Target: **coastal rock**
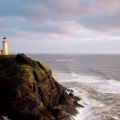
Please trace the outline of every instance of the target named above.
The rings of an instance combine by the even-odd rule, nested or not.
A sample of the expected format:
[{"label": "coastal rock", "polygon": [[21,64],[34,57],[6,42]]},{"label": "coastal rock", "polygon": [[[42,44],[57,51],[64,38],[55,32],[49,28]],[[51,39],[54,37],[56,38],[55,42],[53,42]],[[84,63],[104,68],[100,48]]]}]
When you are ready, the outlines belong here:
[{"label": "coastal rock", "polygon": [[[82,106],[77,103],[79,99],[72,94],[72,95],[67,93],[64,87],[57,82],[52,76],[52,72],[51,69],[41,62],[36,61],[31,59],[27,57],[23,54],[19,54],[17,55],[0,56],[0,114],[3,115],[3,114],[7,115],[10,119],[15,120],[62,120],[62,119],[66,120],[70,120],[71,118],[70,114],[73,115],[77,114],[77,110],[75,108],[79,106]],[[2,117],[0,117],[0,120],[2,120]]]},{"label": "coastal rock", "polygon": [[80,101],[82,99],[80,98],[76,96],[75,97],[73,93],[69,93],[69,96],[76,100],[76,101]]},{"label": "coastal rock", "polygon": [[1,115],[0,117],[0,120],[4,120],[4,117],[3,119]]}]

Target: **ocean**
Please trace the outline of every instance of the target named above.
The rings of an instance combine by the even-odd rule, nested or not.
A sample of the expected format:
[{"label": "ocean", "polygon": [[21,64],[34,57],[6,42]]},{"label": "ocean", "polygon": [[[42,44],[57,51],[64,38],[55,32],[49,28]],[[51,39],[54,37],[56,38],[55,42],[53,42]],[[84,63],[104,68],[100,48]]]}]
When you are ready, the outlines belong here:
[{"label": "ocean", "polygon": [[41,61],[48,65],[52,70],[53,77],[61,84],[66,87],[74,90],[74,94],[80,97],[82,101],[79,101],[80,104],[84,106],[84,108],[77,108],[79,113],[75,116],[72,117],[76,120],[120,120],[120,55],[89,55],[69,54],[28,54],[27,56],[35,60]]}]

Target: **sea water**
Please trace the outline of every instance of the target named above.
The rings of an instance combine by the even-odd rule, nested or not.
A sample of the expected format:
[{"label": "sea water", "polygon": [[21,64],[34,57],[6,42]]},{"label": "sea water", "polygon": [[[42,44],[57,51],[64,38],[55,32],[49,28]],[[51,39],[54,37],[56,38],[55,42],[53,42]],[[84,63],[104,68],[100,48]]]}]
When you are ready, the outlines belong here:
[{"label": "sea water", "polygon": [[80,97],[82,101],[79,101],[80,104],[84,106],[84,108],[77,108],[78,112],[80,113],[75,116],[72,117],[76,120],[120,120],[120,55],[81,55],[75,54],[77,55],[71,54],[29,54],[28,56],[36,60],[41,61],[48,65],[52,70],[53,77],[61,84],[66,87],[74,90],[74,94]]}]

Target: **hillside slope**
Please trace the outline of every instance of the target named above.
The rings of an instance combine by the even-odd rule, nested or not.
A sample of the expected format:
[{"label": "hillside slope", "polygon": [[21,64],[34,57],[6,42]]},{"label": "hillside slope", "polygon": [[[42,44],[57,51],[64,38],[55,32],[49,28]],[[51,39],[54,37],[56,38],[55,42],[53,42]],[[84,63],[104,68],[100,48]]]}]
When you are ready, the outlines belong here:
[{"label": "hillside slope", "polygon": [[76,102],[81,99],[73,95],[72,91],[68,90],[71,93],[67,94],[67,89],[65,88],[61,85],[52,77],[52,73],[51,69],[44,64],[40,62],[31,59],[27,57],[23,54],[20,54],[16,55],[0,56],[0,117],[3,115],[7,115],[10,119],[15,120],[65,120],[69,120],[71,119],[71,115],[73,115],[77,114],[77,110],[75,108],[79,106],[79,107],[83,107]]}]

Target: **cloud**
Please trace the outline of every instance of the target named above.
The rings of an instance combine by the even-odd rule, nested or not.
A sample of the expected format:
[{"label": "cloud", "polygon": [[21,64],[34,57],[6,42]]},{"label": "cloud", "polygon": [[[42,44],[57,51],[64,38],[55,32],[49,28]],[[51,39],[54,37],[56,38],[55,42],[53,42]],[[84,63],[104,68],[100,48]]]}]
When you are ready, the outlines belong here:
[{"label": "cloud", "polygon": [[0,17],[0,29],[4,29],[10,26],[10,25],[7,21],[7,20],[2,17]]},{"label": "cloud", "polygon": [[[120,11],[120,1],[118,0],[98,0],[100,1],[94,0],[63,0],[59,1],[51,0],[33,0],[16,0],[1,0],[0,9],[0,15],[3,16],[9,15],[12,16],[17,16],[31,17],[32,19],[33,15],[35,18],[39,18],[44,19],[53,17],[52,19],[57,19],[58,16],[59,19],[71,19],[74,17],[78,17],[80,18],[82,16],[98,14],[110,15],[114,15],[115,14],[119,11]],[[55,16],[57,16],[56,18]],[[24,16],[25,15],[27,16]],[[65,15],[67,16],[64,16]]]},{"label": "cloud", "polygon": [[98,15],[96,16],[103,15],[114,15],[120,11],[120,1],[118,0],[98,0],[100,1],[94,0],[63,0],[59,1],[51,0],[33,0],[16,0],[1,0],[0,9],[0,15],[3,16],[23,16],[27,19],[32,20],[44,21],[45,20],[59,20],[57,21],[65,20],[69,21],[70,20],[77,19],[81,19],[81,17],[87,16],[91,16]]},{"label": "cloud", "polygon": [[[120,33],[120,14],[119,16],[120,8],[120,1],[118,0],[65,0],[58,1],[52,0],[20,0],[1,0],[0,9],[0,26],[1,24],[0,31],[1,33],[5,33],[11,36],[24,36],[28,37],[37,36],[44,36],[44,37],[40,39],[61,39],[61,38],[65,40],[68,39],[72,39],[83,36],[83,38],[90,39],[94,39],[95,34],[99,36],[101,33],[99,35],[96,33],[100,32],[104,32],[102,33],[103,37],[105,31],[108,36],[111,34],[115,37],[115,32]],[[90,31],[95,31],[93,35]],[[77,37],[79,33],[81,36]]]},{"label": "cloud", "polygon": [[79,23],[80,23],[86,27],[89,28],[98,30],[103,31],[108,31],[112,29],[120,29],[120,15],[118,14],[114,16],[103,16],[105,15],[96,16],[98,15],[94,16],[90,16],[84,17],[81,19],[80,19]]},{"label": "cloud", "polygon": [[109,15],[113,15],[117,13],[119,10],[120,12],[120,1],[118,0],[98,0],[100,1],[94,0],[87,0],[83,2],[83,8],[86,9],[87,13],[89,13],[91,15],[96,14]]}]

